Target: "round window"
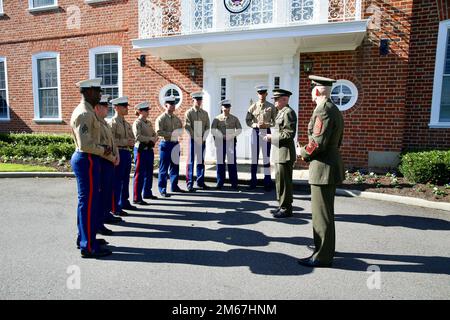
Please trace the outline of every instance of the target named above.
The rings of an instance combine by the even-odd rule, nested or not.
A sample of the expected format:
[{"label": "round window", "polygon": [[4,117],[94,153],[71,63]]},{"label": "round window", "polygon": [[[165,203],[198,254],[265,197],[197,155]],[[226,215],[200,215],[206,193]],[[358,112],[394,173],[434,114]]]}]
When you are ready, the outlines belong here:
[{"label": "round window", "polygon": [[182,101],[182,93],[181,89],[177,86],[173,84],[171,84],[164,86],[160,91],[159,95],[159,99],[161,106],[165,105],[164,99],[165,97],[173,95],[176,99],[176,108],[177,108],[181,105]]},{"label": "round window", "polygon": [[347,110],[354,106],[358,98],[358,90],[356,86],[351,82],[347,80],[337,80],[334,84],[332,88],[331,95],[331,99],[341,111]]}]

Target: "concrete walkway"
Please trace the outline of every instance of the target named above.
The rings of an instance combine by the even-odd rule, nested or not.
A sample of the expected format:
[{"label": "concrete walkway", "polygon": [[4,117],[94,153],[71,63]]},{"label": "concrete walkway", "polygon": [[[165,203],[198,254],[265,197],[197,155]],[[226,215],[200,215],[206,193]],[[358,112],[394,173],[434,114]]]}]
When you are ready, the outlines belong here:
[{"label": "concrete walkway", "polygon": [[[76,181],[71,178],[0,179],[1,220],[0,229],[0,299],[280,299],[448,299],[450,292],[450,216],[447,212],[358,198],[336,197],[337,250],[334,268],[313,270],[299,266],[295,259],[311,254],[307,247],[312,244],[310,197],[305,186],[295,191],[295,217],[276,221],[268,211],[277,204],[272,193],[264,193],[260,188],[253,192],[213,191],[199,191],[193,194],[181,194],[153,201],[150,206],[132,212],[125,222],[111,227],[115,234],[107,239],[114,254],[102,260],[83,260],[75,247],[76,225]],[[73,275],[80,275],[80,289],[73,285]]]}]

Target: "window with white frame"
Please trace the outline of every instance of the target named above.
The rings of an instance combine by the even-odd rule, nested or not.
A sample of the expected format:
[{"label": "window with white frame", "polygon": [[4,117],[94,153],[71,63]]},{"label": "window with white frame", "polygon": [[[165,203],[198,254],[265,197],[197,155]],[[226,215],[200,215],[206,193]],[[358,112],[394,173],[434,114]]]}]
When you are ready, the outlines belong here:
[{"label": "window with white frame", "polygon": [[433,93],[430,127],[437,127],[450,128],[450,20],[447,20],[440,23],[436,56],[436,60]]},{"label": "window with white frame", "polygon": [[60,74],[59,57],[59,53],[53,52],[45,52],[33,55],[32,65],[33,73],[33,88],[34,98],[35,120],[36,121],[42,120],[43,121],[61,120]]},{"label": "window with white frame", "polygon": [[176,107],[177,109],[182,103],[182,93],[181,89],[177,86],[173,84],[169,84],[165,86],[160,90],[159,97],[160,105],[164,107],[165,103],[164,98],[172,95],[175,97]]},{"label": "window with white frame", "polygon": [[358,98],[358,90],[356,86],[350,81],[341,79],[336,81],[333,85],[331,92],[331,99],[334,103],[339,109],[339,110],[344,111],[349,109],[354,106]]},{"label": "window with white frame", "polygon": [[0,0],[0,16],[3,15],[4,11],[3,10],[3,0]]},{"label": "window with white frame", "polygon": [[58,5],[57,0],[29,0],[29,8],[32,9],[42,8],[49,7],[54,7]]},{"label": "window with white frame", "polygon": [[[103,90],[103,94],[108,94],[114,99],[122,96],[122,49],[118,46],[109,46],[105,47],[101,47],[90,49],[90,78],[102,78],[102,82],[101,86]],[[108,113],[108,117],[110,117],[115,113],[111,107]]]},{"label": "window with white frame", "polygon": [[267,24],[271,24],[273,21],[274,9],[274,5],[273,0],[253,0],[247,10],[241,13],[237,14],[230,14],[229,19],[229,27],[236,27],[256,25]]},{"label": "window with white frame", "polygon": [[6,58],[0,57],[0,120],[9,120],[8,94],[7,79]]},{"label": "window with white frame", "polygon": [[227,79],[224,77],[223,76],[220,80],[220,99],[221,101],[226,99],[227,92]]},{"label": "window with white frame", "polygon": [[193,13],[192,18],[193,30],[199,30],[197,31],[206,30],[212,28],[213,24],[213,18],[214,0],[195,0],[191,2],[191,9]]}]

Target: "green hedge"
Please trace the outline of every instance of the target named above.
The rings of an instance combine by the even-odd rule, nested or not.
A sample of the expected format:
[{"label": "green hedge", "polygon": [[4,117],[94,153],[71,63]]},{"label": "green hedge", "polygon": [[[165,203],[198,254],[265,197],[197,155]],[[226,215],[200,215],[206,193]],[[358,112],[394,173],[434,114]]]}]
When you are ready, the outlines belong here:
[{"label": "green hedge", "polygon": [[4,133],[0,133],[0,142],[5,142],[9,144],[38,145],[43,146],[51,144],[59,144],[64,143],[69,144],[73,144],[73,140],[71,136],[66,134],[47,134],[35,133],[31,134],[21,133],[12,133],[8,134]]},{"label": "green hedge", "polygon": [[401,159],[401,163],[399,167],[400,171],[409,181],[417,183],[426,183],[443,184],[450,183],[450,151],[432,150],[434,151],[412,152],[407,152],[402,155]]},{"label": "green hedge", "polygon": [[14,158],[22,157],[43,158],[52,157],[56,159],[60,159],[64,157],[70,159],[75,149],[72,138],[68,135],[44,134],[0,134],[0,157],[16,157]]}]

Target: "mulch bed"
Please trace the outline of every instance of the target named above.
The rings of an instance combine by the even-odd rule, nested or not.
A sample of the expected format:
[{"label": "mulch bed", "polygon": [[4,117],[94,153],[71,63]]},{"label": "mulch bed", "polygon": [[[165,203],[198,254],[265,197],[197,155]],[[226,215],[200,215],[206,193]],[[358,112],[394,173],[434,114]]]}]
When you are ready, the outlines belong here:
[{"label": "mulch bed", "polygon": [[[376,179],[367,179],[363,182],[358,183],[350,179],[346,179],[341,187],[341,188],[345,189],[363,191],[382,193],[403,196],[425,199],[426,200],[442,202],[450,202],[450,189],[446,189],[445,186],[435,186],[431,184],[413,184],[401,177],[397,178],[398,182],[395,186],[391,184],[391,178],[387,177],[380,177]],[[435,194],[433,188],[437,187],[444,192],[448,195],[439,195]]]}]

